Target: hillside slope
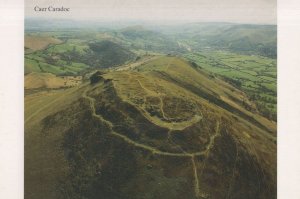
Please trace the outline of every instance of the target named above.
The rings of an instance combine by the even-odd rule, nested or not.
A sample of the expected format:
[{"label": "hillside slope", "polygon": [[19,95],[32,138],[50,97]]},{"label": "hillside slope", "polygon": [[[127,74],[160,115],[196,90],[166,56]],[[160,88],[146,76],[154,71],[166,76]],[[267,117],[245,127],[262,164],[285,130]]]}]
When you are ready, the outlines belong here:
[{"label": "hillside slope", "polygon": [[268,57],[273,58],[277,57],[277,25],[259,25],[241,24],[219,23],[197,23],[195,24],[187,24],[181,27],[175,27],[172,33],[170,30],[161,30],[166,34],[174,35],[176,39],[182,43],[188,46],[192,49],[196,51],[207,49],[213,49],[217,50],[224,49],[243,54],[254,54]]},{"label": "hillside slope", "polygon": [[80,84],[82,80],[82,77],[80,76],[76,77],[72,76],[61,76],[61,77],[53,75],[54,74],[48,73],[32,73],[25,75],[25,89],[36,89],[43,88],[52,89],[56,89],[60,88],[76,86]]},{"label": "hillside slope", "polygon": [[91,59],[94,61],[87,62],[92,66],[96,66],[104,68],[123,64],[133,59],[136,56],[130,50],[125,48],[118,44],[110,41],[107,40],[103,41],[94,43],[90,43],[89,46],[92,52],[88,52],[87,58],[85,59]]},{"label": "hillside slope", "polygon": [[175,40],[161,33],[156,31],[152,31],[147,29],[142,26],[131,26],[117,31],[118,38],[119,38],[125,42],[129,42],[131,47],[137,49],[141,49],[149,51],[154,51],[159,52],[170,53],[183,52],[183,49],[179,46]]},{"label": "hillside slope", "polygon": [[155,199],[244,198],[276,198],[276,124],[252,112],[247,111],[243,106],[242,101],[252,105],[242,92],[222,81],[194,68],[187,62],[179,58],[170,56],[157,58],[131,70],[115,71],[100,75],[97,83],[91,84],[87,83],[64,92],[46,96],[31,95],[26,97],[28,106],[25,110],[26,125],[25,132],[25,198],[68,198]]},{"label": "hillside slope", "polygon": [[36,36],[26,35],[25,38],[25,48],[27,51],[25,52],[33,52],[39,50],[45,49],[47,47],[51,44],[59,44],[64,42],[56,38],[43,36]]}]

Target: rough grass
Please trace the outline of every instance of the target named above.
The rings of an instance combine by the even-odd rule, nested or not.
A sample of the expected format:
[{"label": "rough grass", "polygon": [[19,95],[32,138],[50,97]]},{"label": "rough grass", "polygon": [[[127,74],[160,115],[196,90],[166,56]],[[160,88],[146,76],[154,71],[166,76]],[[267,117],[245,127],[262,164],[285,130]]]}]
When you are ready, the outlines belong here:
[{"label": "rough grass", "polygon": [[[190,199],[205,197],[218,198],[225,196],[232,198],[273,198],[276,194],[276,149],[275,124],[260,116],[246,110],[240,100],[247,100],[244,93],[221,80],[193,67],[186,61],[177,57],[158,57],[132,69],[135,70],[111,71],[104,74],[98,83],[91,85],[84,85],[64,91],[54,91],[29,95],[25,99],[25,197],[33,199],[40,198],[79,198],[100,198],[130,199],[151,198]],[[244,116],[253,117],[252,122]]]},{"label": "rough grass", "polygon": [[25,76],[25,89],[34,89],[47,88],[51,89],[60,88],[71,87],[79,85],[82,83],[82,77],[80,76],[56,76],[50,73],[31,73]]},{"label": "rough grass", "polygon": [[[56,192],[57,188],[57,184],[61,177],[65,176],[68,169],[66,159],[65,161],[64,153],[61,148],[64,135],[62,133],[64,129],[69,128],[66,121],[62,121],[61,125],[56,125],[54,129],[46,131],[44,128],[43,120],[50,115],[65,109],[70,104],[78,100],[80,93],[80,88],[73,88],[65,91],[61,90],[48,92],[47,91],[25,96],[25,174],[25,198],[41,198],[50,199],[58,197]],[[70,112],[70,110],[66,110],[65,113]]]},{"label": "rough grass", "polygon": [[33,51],[42,50],[49,46],[51,44],[57,44],[62,43],[62,41],[58,39],[52,37],[36,36],[25,35],[25,47],[31,49]]}]

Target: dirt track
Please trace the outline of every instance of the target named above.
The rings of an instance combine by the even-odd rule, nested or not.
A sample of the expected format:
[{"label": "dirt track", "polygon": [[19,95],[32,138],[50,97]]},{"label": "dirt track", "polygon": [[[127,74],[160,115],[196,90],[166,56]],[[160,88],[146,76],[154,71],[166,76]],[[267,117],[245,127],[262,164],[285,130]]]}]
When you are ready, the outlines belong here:
[{"label": "dirt track", "polygon": [[163,156],[185,157],[187,157],[191,158],[192,166],[193,167],[194,179],[195,193],[198,198],[200,197],[205,198],[208,196],[206,194],[201,192],[199,185],[199,177],[196,164],[195,157],[203,155],[207,158],[212,147],[213,147],[215,140],[219,135],[220,137],[219,125],[219,121],[216,122],[216,127],[215,132],[210,138],[210,140],[208,144],[204,150],[198,152],[192,153],[188,153],[184,151],[181,153],[175,153],[165,152],[158,149],[154,147],[139,143],[131,139],[126,136],[113,131],[113,126],[114,126],[110,121],[106,120],[100,115],[96,114],[95,107],[95,99],[87,95],[87,91],[89,90],[89,85],[86,90],[83,93],[82,97],[88,100],[89,102],[92,113],[92,115],[103,123],[107,124],[110,128],[111,132],[111,134],[119,138],[120,138],[127,143],[134,146],[151,152],[151,153]]}]

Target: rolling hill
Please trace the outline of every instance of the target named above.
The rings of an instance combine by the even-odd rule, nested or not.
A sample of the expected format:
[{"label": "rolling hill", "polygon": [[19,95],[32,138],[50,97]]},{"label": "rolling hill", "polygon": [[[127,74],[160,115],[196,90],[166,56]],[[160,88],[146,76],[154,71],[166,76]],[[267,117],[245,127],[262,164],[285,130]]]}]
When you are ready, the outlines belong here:
[{"label": "rolling hill", "polygon": [[272,58],[277,58],[277,25],[265,25],[243,24],[221,23],[192,23],[179,26],[172,27],[166,28],[161,28],[160,31],[166,35],[170,35],[178,41],[189,47],[191,49],[195,51],[212,49],[216,50],[220,50],[224,49],[228,50],[242,54],[252,54],[264,56]]},{"label": "rolling hill", "polygon": [[113,42],[109,40],[93,41],[87,41],[79,39],[68,39],[63,43],[52,45],[46,49],[41,49],[31,53],[25,55],[25,74],[34,72],[41,73],[51,73],[57,75],[78,75],[83,73],[94,68],[102,68],[115,67],[135,60],[136,56],[132,51],[125,47],[117,43]]},{"label": "rolling hill", "polygon": [[[87,64],[88,63],[92,66],[94,66],[104,68],[120,65],[125,63],[135,58],[135,54],[128,49],[127,49],[116,43],[112,42],[108,40],[88,44],[91,51],[88,51],[87,54],[83,60],[87,60]],[[89,58],[91,57],[92,59]]]},{"label": "rolling hill", "polygon": [[43,36],[39,36],[25,35],[25,49],[27,53],[29,52],[33,52],[38,50],[42,50],[49,46],[51,44],[59,44],[64,42],[56,38]]},{"label": "rolling hill", "polygon": [[[181,58],[172,56],[159,56],[132,68],[96,73],[92,83],[87,82],[64,91],[58,90],[42,95],[36,93],[25,97],[25,198],[36,199],[60,198],[147,199],[185,199],[218,198],[245,199],[261,198],[265,199],[276,198],[276,123],[256,114],[254,105],[243,92],[187,61]],[[252,106],[254,111],[248,111],[245,106]]]},{"label": "rolling hill", "polygon": [[[60,32],[56,37],[64,40],[67,38],[74,38],[86,41],[96,41],[109,40],[122,46],[137,51],[141,50],[144,51],[158,52],[167,54],[171,53],[176,54],[186,53],[188,51],[215,50],[229,50],[237,53],[251,55],[258,55],[273,58],[277,58],[277,25],[271,25],[246,24],[224,23],[193,23],[172,25],[168,24],[135,23],[121,23],[117,25],[102,23],[87,23],[64,20],[60,21],[56,20],[52,21],[34,20],[27,19],[25,22],[28,28],[27,33],[33,33],[37,29],[56,34]],[[51,24],[51,28],[47,27],[44,24]],[[144,24],[142,26],[133,24]]]},{"label": "rolling hill", "polygon": [[173,53],[184,52],[184,49],[179,46],[177,42],[173,39],[157,31],[154,31],[146,28],[142,26],[130,26],[116,31],[117,35],[117,37],[124,41],[125,43],[129,43],[131,47],[131,48],[147,50],[148,51],[153,51],[167,53]]}]

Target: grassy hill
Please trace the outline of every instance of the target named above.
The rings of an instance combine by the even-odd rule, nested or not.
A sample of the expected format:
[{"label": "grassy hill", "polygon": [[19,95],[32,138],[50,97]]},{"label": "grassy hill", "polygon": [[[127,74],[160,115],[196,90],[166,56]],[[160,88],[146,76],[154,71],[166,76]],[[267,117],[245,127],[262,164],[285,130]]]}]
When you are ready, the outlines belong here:
[{"label": "grassy hill", "polygon": [[120,45],[115,43],[108,40],[104,41],[103,41],[95,43],[90,43],[88,47],[92,50],[88,52],[86,56],[87,62],[90,62],[90,65],[105,68],[120,65],[125,63],[135,58],[135,54],[133,53],[129,50],[125,48]]},{"label": "grassy hill", "polygon": [[272,58],[277,58],[277,25],[253,25],[241,24],[219,23],[197,23],[195,24],[187,24],[180,27],[175,27],[168,29],[162,30],[165,34],[172,35],[174,38],[195,51],[206,49],[221,50],[228,50],[242,54],[252,54],[264,56]]},{"label": "grassy hill", "polygon": [[[114,23],[88,22],[65,20],[40,20],[26,19],[26,32],[31,34],[37,31],[46,32],[57,35],[55,37],[65,41],[66,38],[79,39],[85,41],[96,41],[109,40],[136,51],[147,51],[164,53],[166,54],[171,53],[176,54],[188,51],[197,51],[205,49],[222,50],[226,49],[241,54],[253,54],[272,58],[276,58],[277,54],[277,25],[271,25],[246,24],[224,23],[193,23],[172,25],[135,22]],[[142,26],[136,24],[144,24]]]},{"label": "grassy hill", "polygon": [[117,31],[117,37],[124,41],[125,43],[129,43],[131,48],[138,49],[142,49],[148,51],[153,51],[167,53],[176,53],[184,51],[185,50],[181,48],[176,41],[166,35],[163,34],[159,32],[150,30],[142,26],[131,26]]},{"label": "grassy hill", "polygon": [[[93,83],[86,82],[77,87],[63,91],[59,90],[43,94],[34,94],[25,96],[25,198],[100,198],[123,199],[158,198],[181,199],[218,198],[276,198],[276,123],[265,118],[256,113],[255,106],[244,93],[221,79],[210,74],[181,58],[172,56],[161,56],[134,67],[99,74]],[[245,107],[252,107],[251,112]]]},{"label": "grassy hill", "polygon": [[51,44],[59,44],[64,42],[56,38],[47,36],[41,36],[25,35],[25,52],[33,52],[38,50],[42,50],[49,46]]},{"label": "grassy hill", "polygon": [[[67,36],[64,43],[54,44],[48,45],[41,49],[25,54],[25,75],[32,72],[45,73],[51,73],[57,75],[78,75],[83,73],[93,68],[100,68],[115,67],[131,61],[135,60],[136,55],[128,49],[114,42],[108,40],[94,41],[88,41],[81,39],[69,39]],[[31,36],[36,38],[38,36]]]}]

